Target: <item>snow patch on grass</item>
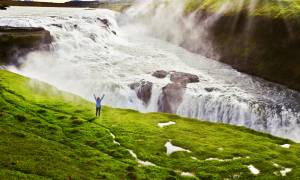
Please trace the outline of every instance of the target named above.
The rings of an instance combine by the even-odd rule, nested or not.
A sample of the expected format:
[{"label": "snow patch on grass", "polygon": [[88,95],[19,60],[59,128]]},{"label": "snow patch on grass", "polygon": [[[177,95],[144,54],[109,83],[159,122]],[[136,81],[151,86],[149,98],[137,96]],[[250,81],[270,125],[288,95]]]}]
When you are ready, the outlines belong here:
[{"label": "snow patch on grass", "polygon": [[112,133],[109,134],[111,135],[113,139],[113,143],[119,145],[120,145],[120,143],[116,141],[115,140],[115,135]]},{"label": "snow patch on grass", "polygon": [[196,176],[192,173],[188,172],[181,172],[181,176],[194,177]]},{"label": "snow patch on grass", "polygon": [[191,159],[196,160],[198,160],[196,157],[192,156]]},{"label": "snow patch on grass", "polygon": [[250,170],[252,174],[256,175],[260,173],[260,171],[252,165],[248,165],[250,166],[247,166],[249,170]]},{"label": "snow patch on grass", "polygon": [[224,159],[214,158],[210,158],[204,160],[208,161],[216,161],[225,162],[235,160],[243,158],[241,157],[235,157],[231,159]]},{"label": "snow patch on grass", "polygon": [[174,146],[169,140],[165,145],[165,146],[167,150],[167,155],[171,155],[172,153],[180,151],[184,151],[190,153],[191,151],[186,149],[180,148],[182,147]]},{"label": "snow patch on grass", "polygon": [[272,162],[274,163],[272,163],[274,167],[280,167],[280,165],[276,163]]},{"label": "snow patch on grass", "polygon": [[163,123],[158,123],[158,125],[161,129],[162,128],[166,126],[174,125],[177,123],[170,121],[169,122]]},{"label": "snow patch on grass", "polygon": [[284,144],[279,146],[282,146],[280,147],[286,148],[290,148],[290,144]]},{"label": "snow patch on grass", "polygon": [[138,160],[138,163],[143,166],[156,166],[156,165],[148,161],[146,161]]},{"label": "snow patch on grass", "polygon": [[133,158],[135,158],[138,163],[139,164],[143,166],[156,166],[156,165],[148,161],[143,161],[139,159],[138,159],[137,155],[132,151],[133,150],[127,149],[129,153],[130,153]]},{"label": "snow patch on grass", "polygon": [[284,169],[280,171],[280,172],[282,176],[286,176],[287,174],[288,173],[292,171],[292,169],[290,168],[284,168]]},{"label": "snow patch on grass", "polygon": [[281,176],[279,175],[284,176],[288,175],[286,174],[292,171],[292,168],[286,168],[276,163],[272,162],[273,166],[278,168],[282,168],[281,169],[279,172],[277,171],[276,170],[273,174],[277,175],[275,176]]}]

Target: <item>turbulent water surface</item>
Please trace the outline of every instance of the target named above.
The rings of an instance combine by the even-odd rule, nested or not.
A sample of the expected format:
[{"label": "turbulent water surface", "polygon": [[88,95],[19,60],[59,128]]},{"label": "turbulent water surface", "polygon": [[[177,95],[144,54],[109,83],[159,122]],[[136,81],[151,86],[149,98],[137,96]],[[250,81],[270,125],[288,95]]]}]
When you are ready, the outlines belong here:
[{"label": "turbulent water surface", "polygon": [[[199,83],[188,84],[183,99],[177,110],[177,114],[215,122],[221,122],[245,126],[257,130],[292,139],[300,142],[300,94],[286,88],[236,71],[230,67],[196,54],[191,53],[176,45],[165,41],[157,36],[153,36],[153,22],[150,29],[149,23],[128,21],[128,16],[108,10],[94,10],[82,9],[13,7],[0,12],[0,26],[20,26],[43,27],[51,32],[54,39],[49,52],[33,52],[19,60],[24,62],[21,68],[7,67],[12,71],[50,83],[61,89],[77,94],[91,101],[93,93],[100,95],[106,93],[104,103],[113,107],[132,108],[143,112],[158,111],[157,103],[162,87],[169,83],[168,78],[162,79],[155,78],[151,75],[155,70],[177,71],[186,72],[198,75],[200,79]],[[143,79],[153,83],[151,100],[148,106],[143,105],[142,101],[138,99],[135,91],[131,90],[128,85]],[[110,25],[108,29],[100,19],[108,19]],[[136,11],[134,17],[140,12]]]}]

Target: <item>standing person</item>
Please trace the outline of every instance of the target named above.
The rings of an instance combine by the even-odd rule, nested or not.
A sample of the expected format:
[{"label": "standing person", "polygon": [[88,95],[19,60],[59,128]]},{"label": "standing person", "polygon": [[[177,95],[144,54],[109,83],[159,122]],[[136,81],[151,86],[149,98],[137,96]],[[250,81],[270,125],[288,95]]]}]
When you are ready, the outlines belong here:
[{"label": "standing person", "polygon": [[100,116],[101,110],[101,103],[105,95],[103,94],[101,98],[100,97],[96,97],[94,93],[94,98],[96,102],[96,116]]}]

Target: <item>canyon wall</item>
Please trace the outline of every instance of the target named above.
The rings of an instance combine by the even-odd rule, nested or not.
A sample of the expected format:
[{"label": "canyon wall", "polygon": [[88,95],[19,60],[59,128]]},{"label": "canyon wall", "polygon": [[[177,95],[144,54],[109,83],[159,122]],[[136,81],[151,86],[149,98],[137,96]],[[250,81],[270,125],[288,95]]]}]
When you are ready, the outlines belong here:
[{"label": "canyon wall", "polygon": [[46,49],[50,47],[48,46],[51,42],[52,38],[51,37],[50,32],[42,28],[37,28],[31,27],[25,28],[15,27],[4,26],[0,27],[0,64],[12,64],[19,65],[18,58],[27,54],[28,52],[41,49]]}]

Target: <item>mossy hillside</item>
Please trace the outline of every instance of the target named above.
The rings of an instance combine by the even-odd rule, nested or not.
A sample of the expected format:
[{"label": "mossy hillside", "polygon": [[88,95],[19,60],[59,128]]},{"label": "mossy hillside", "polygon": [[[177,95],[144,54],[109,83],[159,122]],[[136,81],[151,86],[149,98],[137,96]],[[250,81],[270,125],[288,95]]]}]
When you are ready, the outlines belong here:
[{"label": "mossy hillside", "polygon": [[[11,73],[0,69],[0,176],[5,179],[25,178],[32,179],[65,179],[69,177],[76,179],[187,179],[219,179],[239,177],[243,179],[274,179],[278,178],[295,179],[300,176],[300,145],[287,140],[260,133],[241,127],[203,122],[174,115],[155,113],[144,114],[131,110],[104,107],[102,117],[95,119],[94,110],[94,104],[75,96],[58,90],[46,84]],[[173,144],[188,149],[192,153],[182,152],[177,152],[167,156],[164,144],[171,139]],[[133,150],[141,160],[152,162],[158,166],[139,166],[135,159],[128,153],[127,149]],[[276,176],[283,167],[293,168],[291,172],[285,177]],[[246,167],[251,164],[260,170],[260,174],[255,176]],[[173,121],[177,124],[167,127],[159,128],[156,123]],[[179,171],[194,173],[196,177],[181,177]],[[207,158],[232,159],[227,161],[208,161]],[[122,145],[113,144],[113,138],[110,133],[116,134],[116,141]],[[286,143],[292,144],[289,149],[278,146]],[[277,163],[281,167],[276,167],[272,163]],[[235,157],[240,159],[231,160]]]},{"label": "mossy hillside", "polygon": [[190,13],[196,11],[205,11],[213,13],[218,12],[222,9],[224,9],[224,14],[237,14],[243,11],[247,11],[251,16],[265,16],[279,18],[299,17],[300,13],[300,0],[294,0],[293,1],[287,0],[242,0],[244,1],[238,0],[186,0],[184,9],[186,13]]}]

